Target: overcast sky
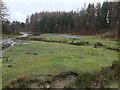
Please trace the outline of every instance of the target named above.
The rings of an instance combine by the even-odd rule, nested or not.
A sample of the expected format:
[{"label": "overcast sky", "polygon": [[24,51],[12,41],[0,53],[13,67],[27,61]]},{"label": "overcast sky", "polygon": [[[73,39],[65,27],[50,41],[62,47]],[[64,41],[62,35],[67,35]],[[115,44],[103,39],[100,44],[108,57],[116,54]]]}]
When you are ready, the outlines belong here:
[{"label": "overcast sky", "polygon": [[10,15],[9,19],[11,20],[9,21],[17,20],[23,22],[25,22],[25,20],[27,16],[27,15],[31,15],[32,13],[39,12],[44,10],[45,11],[66,11],[77,10],[77,8],[81,9],[83,6],[84,8],[85,2],[87,6],[88,3],[94,3],[101,2],[101,3],[106,0],[3,0],[4,4],[5,3],[8,8]]}]

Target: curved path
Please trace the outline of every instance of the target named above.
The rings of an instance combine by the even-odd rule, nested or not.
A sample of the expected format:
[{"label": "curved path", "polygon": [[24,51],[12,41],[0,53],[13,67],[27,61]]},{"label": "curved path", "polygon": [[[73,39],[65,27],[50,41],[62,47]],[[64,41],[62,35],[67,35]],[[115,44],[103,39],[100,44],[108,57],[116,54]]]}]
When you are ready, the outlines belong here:
[{"label": "curved path", "polygon": [[3,52],[9,49],[13,46],[19,41],[15,39],[17,38],[17,37],[20,38],[28,37],[29,34],[22,32],[19,33],[23,35],[19,36],[16,37],[16,38],[14,38],[2,39],[2,43],[0,43],[0,45],[2,48],[1,47],[2,50],[1,51]]}]

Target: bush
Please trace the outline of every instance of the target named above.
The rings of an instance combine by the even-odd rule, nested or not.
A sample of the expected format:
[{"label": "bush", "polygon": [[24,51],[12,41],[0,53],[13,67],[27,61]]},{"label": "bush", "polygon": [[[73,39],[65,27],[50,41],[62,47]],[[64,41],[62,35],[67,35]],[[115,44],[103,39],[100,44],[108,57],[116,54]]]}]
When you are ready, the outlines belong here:
[{"label": "bush", "polygon": [[100,68],[102,69],[99,71],[94,72],[90,73],[82,73],[81,71],[75,83],[76,86],[80,88],[85,88],[94,87],[98,87],[103,88],[109,84],[109,82],[113,82],[118,80],[119,73],[118,72],[118,68],[120,64],[120,61],[114,61],[112,65],[112,66]]}]

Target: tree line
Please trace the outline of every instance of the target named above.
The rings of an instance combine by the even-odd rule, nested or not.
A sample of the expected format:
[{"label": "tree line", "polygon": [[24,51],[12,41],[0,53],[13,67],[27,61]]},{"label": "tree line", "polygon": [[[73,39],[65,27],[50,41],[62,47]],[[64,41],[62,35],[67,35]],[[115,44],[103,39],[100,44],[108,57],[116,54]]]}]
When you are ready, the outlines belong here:
[{"label": "tree line", "polygon": [[75,33],[88,34],[92,34],[100,32],[105,31],[112,29],[115,29],[117,25],[120,21],[119,22],[120,14],[120,2],[103,2],[103,4],[99,3],[95,4],[88,4],[88,6],[81,9],[82,10],[72,11],[67,11],[69,12],[63,11],[55,11],[53,12],[45,11],[37,13],[37,12],[31,15],[26,18],[26,22],[25,23],[17,21],[10,22],[6,17],[8,15],[6,6],[5,5],[1,0],[1,5],[0,9],[1,13],[2,29],[2,32],[5,33],[15,33],[20,31],[21,30],[29,32],[38,33]]},{"label": "tree line", "polygon": [[2,33],[9,34],[14,34],[12,33],[16,34],[14,33],[19,33],[19,31],[24,29],[25,27],[25,23],[18,21],[14,21],[10,22],[8,18],[9,18],[9,12],[7,7],[3,1],[1,0],[0,1],[0,25],[2,22]]},{"label": "tree line", "polygon": [[4,20],[6,21],[2,21],[2,33],[9,34],[19,34],[19,32],[24,30],[25,26],[25,23],[17,21],[13,21],[11,22],[8,20]]},{"label": "tree line", "polygon": [[83,8],[79,11],[74,11],[64,12],[66,11],[58,12],[48,12],[50,11],[35,13],[30,16],[26,18],[26,30],[33,32],[40,33],[68,33],[72,32],[77,33],[88,33],[90,34],[98,32],[104,30],[108,30],[108,28],[113,29],[116,27],[118,21],[118,17],[120,16],[119,12],[120,10],[120,2],[103,2],[102,6],[101,3],[94,4],[90,4],[86,7],[88,8]]}]

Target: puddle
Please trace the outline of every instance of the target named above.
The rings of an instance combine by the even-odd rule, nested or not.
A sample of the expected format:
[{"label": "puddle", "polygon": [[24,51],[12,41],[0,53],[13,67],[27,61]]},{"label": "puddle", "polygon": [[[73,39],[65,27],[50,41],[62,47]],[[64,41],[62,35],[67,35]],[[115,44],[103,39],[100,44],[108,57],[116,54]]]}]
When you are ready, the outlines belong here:
[{"label": "puddle", "polygon": [[22,45],[26,45],[31,43],[22,43]]},{"label": "puddle", "polygon": [[21,45],[19,46],[27,45],[31,43],[23,42],[19,44]]},{"label": "puddle", "polygon": [[23,32],[19,32],[23,35],[19,36],[20,38],[24,38],[29,36],[30,35]]},{"label": "puddle", "polygon": [[79,39],[81,37],[79,36],[70,35],[64,34],[53,34],[52,37],[58,37],[58,38],[62,37],[72,39]]},{"label": "puddle", "polygon": [[78,39],[81,37],[77,36],[71,36],[67,35],[63,37],[67,38]]}]

